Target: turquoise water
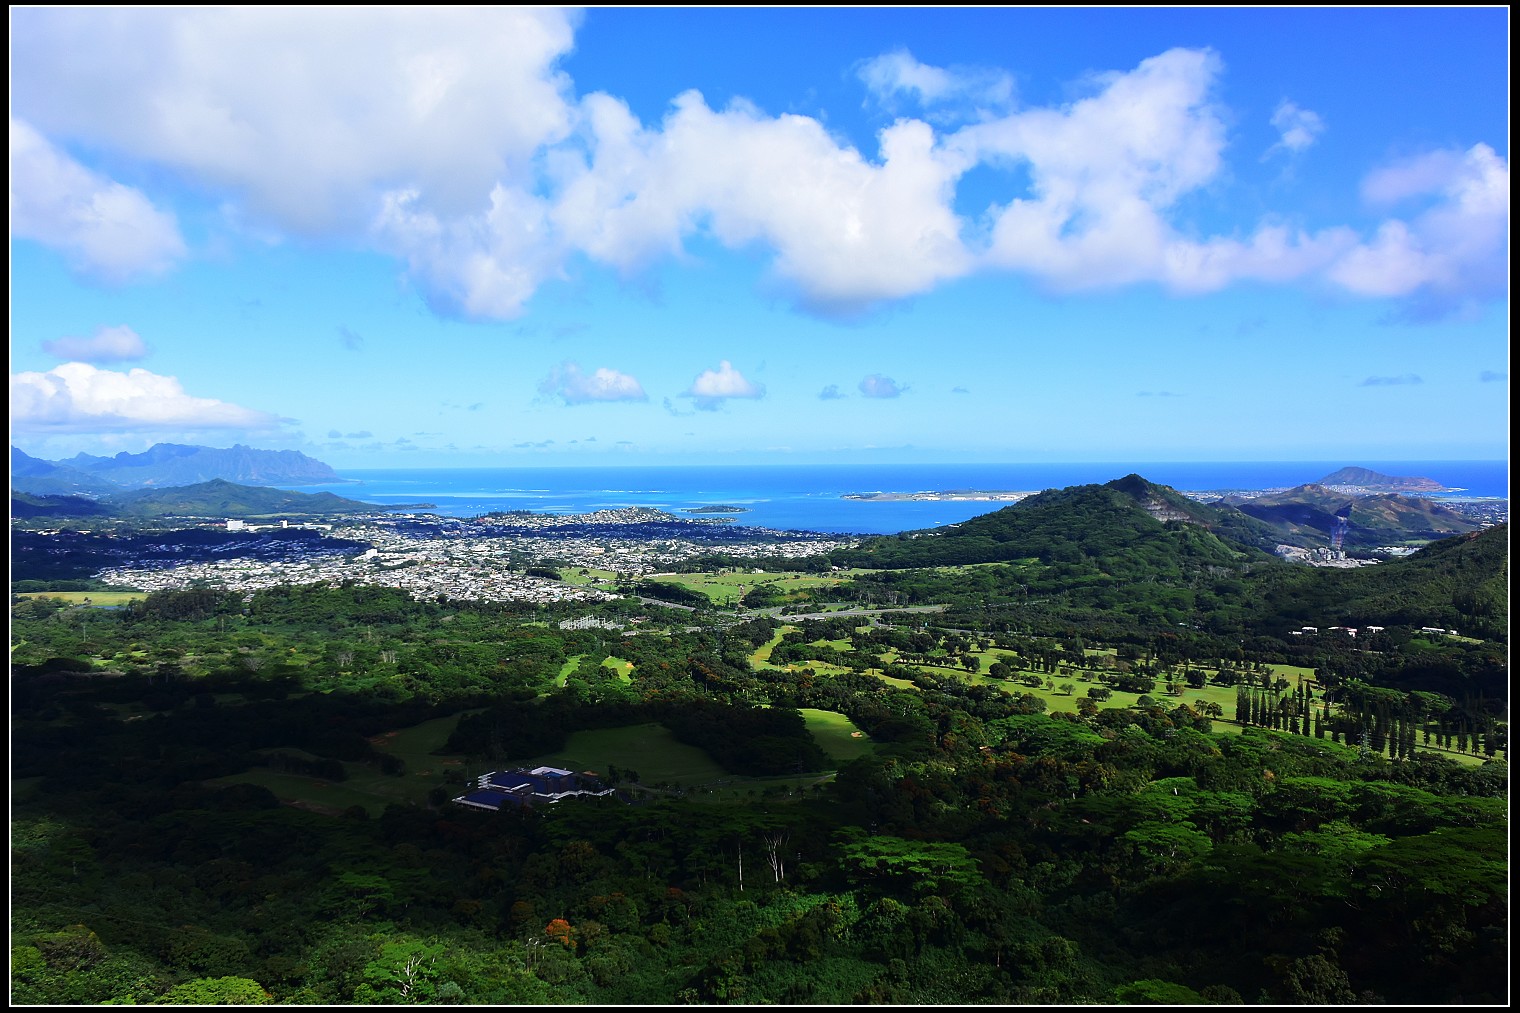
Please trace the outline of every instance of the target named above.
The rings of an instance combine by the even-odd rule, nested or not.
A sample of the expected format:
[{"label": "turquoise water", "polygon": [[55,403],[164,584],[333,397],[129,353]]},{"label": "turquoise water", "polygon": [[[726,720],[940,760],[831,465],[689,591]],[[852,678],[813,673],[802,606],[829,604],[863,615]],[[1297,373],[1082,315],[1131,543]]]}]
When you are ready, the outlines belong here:
[{"label": "turquoise water", "polygon": [[[733,522],[770,528],[859,533],[888,533],[956,523],[1007,505],[993,502],[858,501],[841,498],[847,493],[943,491],[947,490],[1030,491],[1109,481],[1131,473],[1184,491],[1282,489],[1322,478],[1343,465],[1324,462],[1128,463],[790,466],[493,468],[465,469],[381,469],[341,471],[344,483],[318,487],[302,486],[302,491],[328,490],[343,496],[384,505],[420,502],[435,503],[433,512],[450,516],[473,516],[503,509],[565,514],[629,506],[650,507],[675,512],[706,505],[735,505],[747,508]],[[1458,462],[1357,462],[1360,466],[1391,475],[1429,477],[1472,496],[1507,497],[1508,469],[1505,461]]]}]

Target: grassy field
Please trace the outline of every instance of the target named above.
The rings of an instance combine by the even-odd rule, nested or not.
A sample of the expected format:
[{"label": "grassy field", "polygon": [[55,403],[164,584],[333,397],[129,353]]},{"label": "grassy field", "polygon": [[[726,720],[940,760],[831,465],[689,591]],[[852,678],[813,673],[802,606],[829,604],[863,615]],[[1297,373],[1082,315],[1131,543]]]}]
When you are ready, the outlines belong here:
[{"label": "grassy field", "polygon": [[655,581],[675,584],[704,595],[716,605],[733,605],[752,588],[763,583],[773,584],[783,593],[796,590],[835,586],[843,581],[840,575],[819,575],[796,572],[724,572],[720,573],[704,572],[688,574],[659,574],[649,578]]},{"label": "grassy field", "polygon": [[576,732],[571,734],[564,749],[527,760],[522,766],[548,765],[579,771],[590,770],[605,774],[610,764],[622,769],[632,769],[644,785],[671,784],[685,786],[719,779],[726,776],[723,770],[700,749],[677,741],[669,731],[657,723]]},{"label": "grassy field", "polygon": [[760,668],[778,668],[769,661],[775,647],[781,643],[787,633],[795,631],[798,627],[787,625],[783,625],[776,630],[770,640],[756,649],[750,656],[751,665]]},{"label": "grassy field", "polygon": [[843,764],[875,751],[875,745],[846,716],[837,712],[803,707],[800,712],[805,719],[809,732],[835,763]]},{"label": "grassy field", "polygon": [[[339,783],[256,766],[244,773],[213,779],[210,784],[252,783],[268,788],[283,802],[335,815],[353,806],[361,806],[372,816],[379,816],[389,804],[427,804],[429,791],[443,785],[453,794],[463,790],[462,784],[445,780],[446,772],[463,772],[463,758],[432,755],[433,750],[441,749],[462,716],[456,714],[379,735],[370,741],[380,750],[403,759],[407,767],[401,776],[388,776],[363,763],[343,763],[348,779]],[[293,748],[281,748],[272,751],[300,756],[303,752]]]},{"label": "grassy field", "polygon": [[563,582],[578,585],[591,585],[616,583],[618,576],[614,571],[590,568],[568,567],[557,567]]},{"label": "grassy field", "polygon": [[49,591],[21,593],[17,597],[28,598],[49,598],[61,600],[73,605],[88,604],[97,607],[116,607],[129,602],[146,598],[146,593],[131,591]]},{"label": "grassy field", "polygon": [[562,665],[553,683],[555,687],[565,687],[569,675],[573,673],[578,667],[580,662],[584,655],[576,655],[568,658]]}]

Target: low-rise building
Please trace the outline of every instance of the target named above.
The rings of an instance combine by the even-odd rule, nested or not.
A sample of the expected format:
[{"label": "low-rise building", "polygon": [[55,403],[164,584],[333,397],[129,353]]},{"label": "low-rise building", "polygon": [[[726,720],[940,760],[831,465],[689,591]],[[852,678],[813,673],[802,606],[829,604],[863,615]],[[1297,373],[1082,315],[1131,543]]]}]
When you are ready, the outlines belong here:
[{"label": "low-rise building", "polygon": [[520,768],[487,773],[478,777],[475,789],[453,799],[455,803],[474,808],[498,811],[505,806],[530,806],[536,804],[550,804],[572,797],[600,797],[611,795],[614,789],[603,785],[593,773],[577,773],[558,768],[542,766],[527,771]]}]

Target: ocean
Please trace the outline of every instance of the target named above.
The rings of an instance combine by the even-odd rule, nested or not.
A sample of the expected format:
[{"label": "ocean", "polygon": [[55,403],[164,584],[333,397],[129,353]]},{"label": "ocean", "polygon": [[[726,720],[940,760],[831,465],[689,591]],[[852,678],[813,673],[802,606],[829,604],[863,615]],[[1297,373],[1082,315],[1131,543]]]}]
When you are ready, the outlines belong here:
[{"label": "ocean", "polygon": [[[724,505],[745,507],[733,523],[779,529],[842,533],[885,534],[957,523],[1009,504],[984,501],[855,500],[842,498],[849,493],[905,493],[962,490],[1033,492],[1079,484],[1106,482],[1133,473],[1183,491],[1278,489],[1316,481],[1342,466],[1324,462],[1145,463],[832,465],[548,467],[445,469],[372,469],[339,471],[344,483],[298,487],[303,492],[323,491],[381,505],[427,502],[442,516],[470,517],[493,511],[516,510],[561,514],[632,506],[656,508],[678,514],[696,507]],[[1427,477],[1463,491],[1446,496],[1505,498],[1509,494],[1507,461],[1408,462],[1359,463],[1383,474]]]}]

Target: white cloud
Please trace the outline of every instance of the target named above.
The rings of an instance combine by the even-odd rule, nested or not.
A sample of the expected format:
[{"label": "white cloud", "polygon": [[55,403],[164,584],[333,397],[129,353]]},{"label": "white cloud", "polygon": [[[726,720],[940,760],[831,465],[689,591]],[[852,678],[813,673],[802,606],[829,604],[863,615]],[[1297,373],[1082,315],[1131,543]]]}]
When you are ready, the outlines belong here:
[{"label": "white cloud", "polygon": [[187,395],[178,379],[135,368],[124,373],[99,369],[85,362],[64,363],[45,373],[25,372],[10,377],[11,423],[16,431],[41,433],[236,430],[270,431],[278,428],[281,420],[274,416],[221,401]]},{"label": "white cloud", "polygon": [[1463,152],[1439,151],[1392,165],[1370,175],[1363,185],[1364,197],[1384,205],[1424,197],[1427,207],[1407,220],[1395,218],[1383,222],[1372,242],[1360,243],[1341,256],[1328,273],[1332,280],[1354,293],[1369,296],[1416,296],[1444,304],[1502,295],[1508,284],[1509,173],[1507,160],[1482,143]]},{"label": "white cloud", "polygon": [[475,208],[498,182],[525,179],[537,149],[567,133],[572,117],[567,80],[553,65],[572,48],[576,14],[561,9],[377,8],[359,13],[338,8],[219,8],[18,9],[13,18],[12,101],[45,131],[87,136],[242,194],[256,214],[286,230],[310,234],[363,226],[372,217],[378,192],[417,187],[436,212],[453,216]]},{"label": "white cloud", "polygon": [[648,397],[639,382],[631,375],[601,366],[588,376],[576,362],[566,361],[554,367],[540,383],[538,388],[541,394],[560,397],[569,405],[613,401],[645,401]]},{"label": "white cloud", "polygon": [[125,325],[99,327],[90,337],[66,336],[43,342],[42,347],[49,354],[61,359],[89,362],[129,361],[144,358],[149,350],[139,335]]},{"label": "white cloud", "polygon": [[692,398],[696,407],[705,410],[716,410],[726,399],[758,399],[764,397],[764,387],[748,380],[726,360],[722,360],[716,369],[705,370],[695,378],[691,386],[683,395]]},{"label": "white cloud", "polygon": [[879,374],[872,374],[862,379],[858,386],[863,396],[870,398],[897,398],[908,388],[899,385],[892,378]]},{"label": "white cloud", "polygon": [[[190,185],[259,237],[319,236],[393,255],[432,307],[445,314],[496,320],[522,315],[535,293],[581,256],[628,273],[684,252],[693,237],[762,251],[782,289],[813,310],[849,313],[920,294],[977,271],[1020,274],[1062,291],[1155,282],[1179,294],[1213,291],[1243,279],[1280,283],[1319,275],[1360,296],[1493,296],[1507,273],[1507,163],[1486,146],[1430,156],[1369,176],[1367,199],[1437,198],[1422,214],[1388,221],[1370,238],[1341,227],[1310,231],[1274,216],[1238,233],[1207,235],[1180,221],[1179,203],[1223,178],[1227,114],[1216,102],[1222,61],[1209,50],[1171,49],[1128,70],[1092,76],[1085,97],[1060,106],[1013,109],[1011,77],[1001,71],[927,66],[905,50],[875,56],[856,70],[875,97],[913,101],[936,117],[973,109],[975,122],[955,130],[906,117],[880,131],[872,151],[845,144],[815,117],[767,114],[740,100],[716,110],[695,90],[676,96],[661,122],[645,125],[615,95],[577,95],[558,63],[572,51],[578,14],[558,9],[377,8],[360,16],[340,8],[17,8],[13,18],[12,130],[12,231],[67,250],[81,268],[115,279],[166,268],[185,252],[174,220],[141,194],[63,156],[44,134],[144,169],[143,177]],[[965,173],[979,166],[1007,170],[1008,191],[977,220],[956,214],[956,191]],[[1284,100],[1272,115],[1285,151],[1304,151],[1325,128],[1317,114]]]},{"label": "white cloud", "polygon": [[1281,149],[1295,155],[1312,146],[1324,130],[1323,120],[1317,113],[1301,108],[1291,101],[1285,100],[1275,109],[1271,119],[1271,125],[1279,131],[1280,139],[1267,153],[1266,157]]},{"label": "white cloud", "polygon": [[386,194],[370,232],[380,247],[405,261],[431,306],[441,313],[481,319],[512,319],[522,314],[529,299],[546,280],[559,276],[566,251],[550,231],[545,200],[521,189],[497,185],[490,193],[488,210],[477,216],[445,218],[423,208],[421,191],[409,190]]},{"label": "white cloud", "polygon": [[84,167],[49,142],[25,121],[10,119],[9,197],[10,231],[13,237],[33,240],[63,252],[76,271],[114,283],[140,276],[161,273],[186,254],[174,215],[157,209],[141,191],[121,184]]},{"label": "white cloud", "polygon": [[820,400],[833,400],[846,398],[841,392],[837,384],[828,384],[820,392],[818,396]]},{"label": "white cloud", "polygon": [[921,63],[904,48],[864,61],[858,68],[857,74],[876,100],[891,107],[898,96],[904,96],[924,106],[930,106],[953,101],[1002,106],[1010,102],[1013,96],[1013,79],[1005,72],[983,68],[941,68]]},{"label": "white cloud", "polygon": [[970,164],[937,145],[933,129],[920,121],[900,121],[879,134],[880,163],[872,163],[852,148],[841,146],[816,119],[792,115],[770,117],[742,103],[715,112],[696,91],[679,96],[659,130],[644,129],[621,102],[606,96],[589,96],[585,103],[591,150],[588,160],[566,160],[560,168],[563,191],[552,216],[556,230],[575,247],[624,270],[636,269],[657,255],[680,251],[684,236],[705,231],[732,249],[759,243],[775,251],[774,273],[814,306],[847,309],[917,294],[969,270],[973,261],[959,239],[961,223],[950,206],[955,180]]},{"label": "white cloud", "polygon": [[1179,233],[1169,217],[1177,200],[1212,183],[1221,173],[1225,140],[1224,118],[1212,95],[1223,64],[1211,51],[1175,49],[1141,62],[1133,71],[1094,77],[1094,93],[1061,109],[1030,109],[965,128],[944,142],[947,147],[965,149],[976,162],[1027,165],[1032,194],[990,209],[991,236],[983,261],[986,266],[1027,273],[1062,291],[1156,282],[1179,294],[1210,292],[1242,279],[1284,282],[1321,270],[1356,243],[1350,229],[1333,228],[1311,233],[1266,220],[1246,239],[1220,236],[1196,238]]},{"label": "white cloud", "polygon": [[1033,109],[965,128],[949,143],[970,151],[977,161],[1028,165],[1033,195],[992,209],[992,234],[987,259],[991,265],[1030,273],[1062,288],[1083,288],[1152,280],[1187,286],[1186,257],[1177,255],[1178,240],[1163,214],[1181,196],[1204,185],[1220,172],[1225,124],[1210,95],[1222,64],[1212,52],[1177,49],[1143,61],[1134,71],[1097,77],[1098,92],[1063,109]]},{"label": "white cloud", "polygon": [[1469,152],[1447,149],[1441,149],[1402,159],[1368,173],[1362,182],[1361,195],[1366,202],[1375,206],[1387,207],[1413,198],[1440,192],[1446,188],[1450,180],[1460,175]]}]

